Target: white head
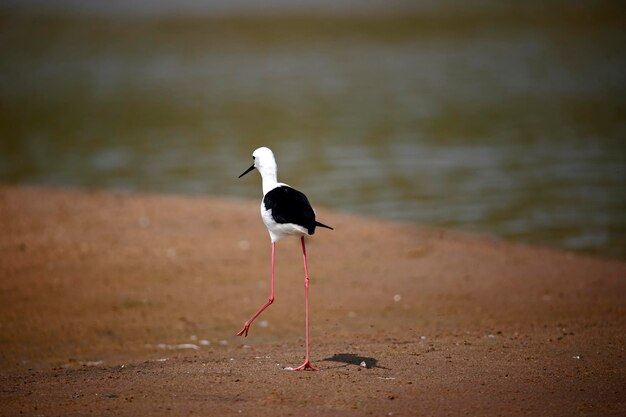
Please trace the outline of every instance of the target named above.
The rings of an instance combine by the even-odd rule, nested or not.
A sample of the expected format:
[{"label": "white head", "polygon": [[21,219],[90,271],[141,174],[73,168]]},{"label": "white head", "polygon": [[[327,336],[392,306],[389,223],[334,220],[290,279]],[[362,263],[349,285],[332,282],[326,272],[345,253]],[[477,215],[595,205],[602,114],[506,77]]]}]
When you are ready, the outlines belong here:
[{"label": "white head", "polygon": [[261,147],[256,149],[253,153],[253,164],[243,173],[238,177],[240,178],[255,168],[259,171],[261,175],[264,180],[269,179],[273,179],[274,183],[276,180],[277,170],[277,166],[273,152],[269,148],[265,147]]}]

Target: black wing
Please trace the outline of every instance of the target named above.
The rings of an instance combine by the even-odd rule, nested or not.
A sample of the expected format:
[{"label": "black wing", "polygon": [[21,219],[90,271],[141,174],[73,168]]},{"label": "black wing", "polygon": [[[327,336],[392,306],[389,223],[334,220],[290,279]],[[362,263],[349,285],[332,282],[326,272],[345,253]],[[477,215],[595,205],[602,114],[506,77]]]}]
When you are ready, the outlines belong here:
[{"label": "black wing", "polygon": [[315,214],[307,198],[303,193],[288,186],[279,186],[268,192],[265,196],[263,202],[266,209],[272,211],[272,216],[277,223],[291,223],[299,225],[307,229],[309,234],[313,234],[318,223],[315,220]]}]

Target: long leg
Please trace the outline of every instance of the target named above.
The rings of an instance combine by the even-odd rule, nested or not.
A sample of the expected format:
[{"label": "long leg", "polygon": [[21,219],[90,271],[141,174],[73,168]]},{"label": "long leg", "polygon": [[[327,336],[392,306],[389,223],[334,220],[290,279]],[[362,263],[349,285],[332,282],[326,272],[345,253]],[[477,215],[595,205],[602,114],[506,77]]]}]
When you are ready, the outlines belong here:
[{"label": "long leg", "polygon": [[274,299],[274,270],[275,248],[275,242],[272,242],[271,261],[271,272],[270,295],[269,299],[249,320],[245,322],[244,326],[237,334],[238,336],[242,336],[246,337],[248,333],[249,328],[252,323],[267,307],[273,303]]},{"label": "long leg", "polygon": [[304,236],[302,236],[301,239],[303,257],[305,278],[304,280],[305,294],[305,337],[306,351],[305,362],[293,370],[304,370],[309,369],[314,371],[318,370],[312,366],[310,362],[309,353],[309,288],[309,281],[307,264],[306,257],[306,252]]}]

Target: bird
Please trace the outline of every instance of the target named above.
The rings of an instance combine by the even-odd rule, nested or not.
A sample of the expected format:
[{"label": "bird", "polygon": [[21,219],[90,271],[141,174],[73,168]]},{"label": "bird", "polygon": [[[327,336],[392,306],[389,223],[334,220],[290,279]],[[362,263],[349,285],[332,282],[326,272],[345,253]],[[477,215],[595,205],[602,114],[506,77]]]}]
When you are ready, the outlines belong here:
[{"label": "bird", "polygon": [[276,242],[290,236],[300,237],[303,258],[304,270],[305,305],[305,340],[306,350],[304,363],[292,370],[318,370],[310,363],[309,346],[309,280],[305,242],[305,236],[314,234],[317,227],[333,230],[333,228],[316,220],[315,212],[304,194],[288,185],[277,181],[277,164],[273,153],[268,147],[259,147],[252,154],[253,164],[238,177],[240,178],[256,168],[262,177],[263,198],[260,206],[261,218],[269,233],[271,244],[271,264],[270,295],[268,300],[244,325],[237,335],[246,337],[253,321],[268,307],[274,302],[274,262],[276,250]]}]

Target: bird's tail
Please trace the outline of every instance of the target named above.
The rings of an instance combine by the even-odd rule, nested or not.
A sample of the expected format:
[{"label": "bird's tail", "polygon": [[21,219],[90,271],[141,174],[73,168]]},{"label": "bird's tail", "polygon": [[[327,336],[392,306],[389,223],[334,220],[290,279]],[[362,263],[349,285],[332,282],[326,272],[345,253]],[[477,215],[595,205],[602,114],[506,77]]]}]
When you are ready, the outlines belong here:
[{"label": "bird's tail", "polygon": [[333,228],[329,226],[324,224],[317,221],[315,221],[315,225],[319,227],[328,228],[326,229],[334,230]]}]

